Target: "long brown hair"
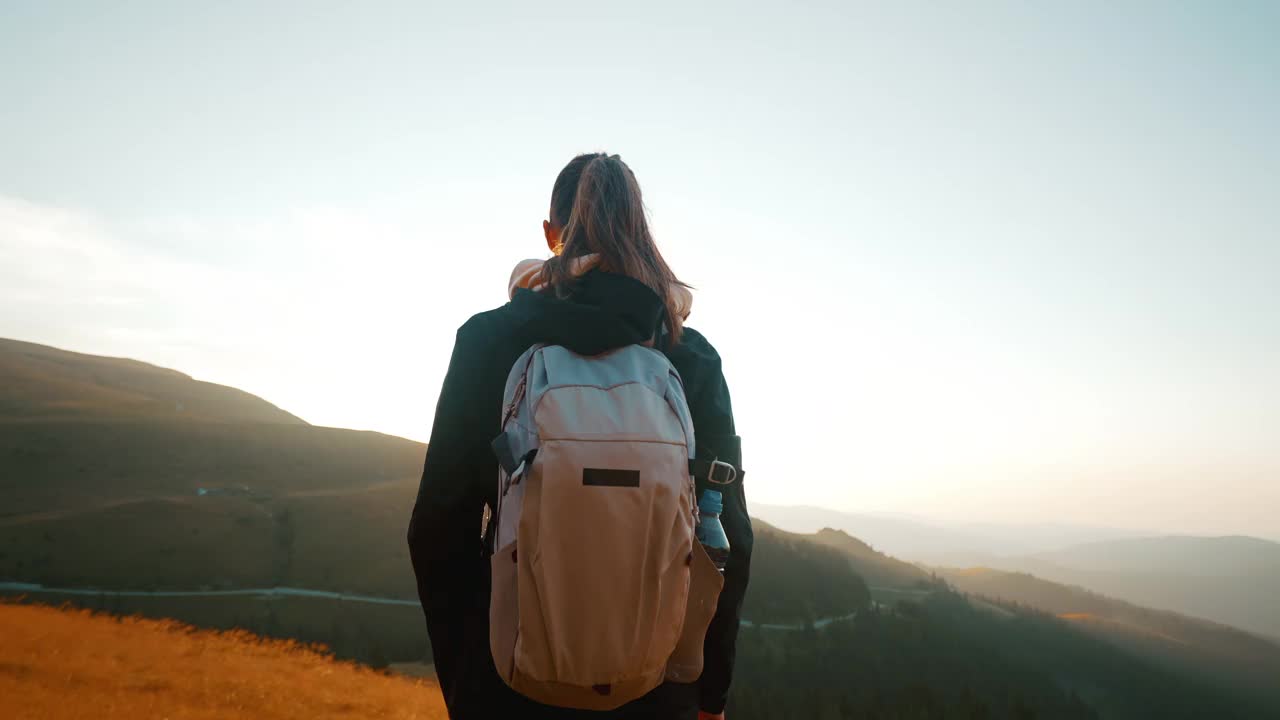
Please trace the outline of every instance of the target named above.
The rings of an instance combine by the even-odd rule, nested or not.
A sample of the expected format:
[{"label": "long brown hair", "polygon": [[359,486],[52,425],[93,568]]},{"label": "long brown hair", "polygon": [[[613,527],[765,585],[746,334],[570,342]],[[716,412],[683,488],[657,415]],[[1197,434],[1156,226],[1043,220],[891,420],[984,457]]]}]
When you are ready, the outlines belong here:
[{"label": "long brown hair", "polygon": [[591,153],[577,156],[564,167],[556,179],[551,196],[550,222],[561,229],[562,253],[544,264],[542,275],[547,284],[558,293],[565,294],[570,290],[574,279],[569,262],[572,258],[594,253],[599,255],[599,269],[628,276],[645,284],[662,298],[666,307],[665,322],[672,343],[679,341],[683,319],[677,309],[674,287],[682,285],[661,255],[650,232],[639,185],[631,169],[616,155]]}]

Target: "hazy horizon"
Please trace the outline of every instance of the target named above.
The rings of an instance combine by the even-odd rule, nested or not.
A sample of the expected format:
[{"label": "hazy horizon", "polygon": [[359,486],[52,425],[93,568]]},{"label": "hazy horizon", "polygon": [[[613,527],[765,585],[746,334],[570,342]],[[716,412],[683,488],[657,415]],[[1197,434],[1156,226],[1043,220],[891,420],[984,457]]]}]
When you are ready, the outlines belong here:
[{"label": "hazy horizon", "polygon": [[208,6],[17,3],[0,12],[0,191],[0,335],[90,353],[132,357],[254,393],[310,422],[426,439],[455,330],[469,315],[503,303],[507,275],[517,259],[545,254],[540,229],[555,172],[578,151],[620,152],[643,185],[659,242],[677,274],[697,288],[691,322],[719,348],[734,398],[753,502],[974,521],[1080,524],[1184,533],[1280,536],[1280,301],[1274,280],[1280,264],[1280,57],[1272,38],[1280,7],[1262,2],[1216,7],[1083,3],[1066,7],[807,4],[805,8],[715,4],[604,11],[595,6],[509,6],[512,23],[493,24],[491,10],[402,3],[298,12],[238,2]]}]

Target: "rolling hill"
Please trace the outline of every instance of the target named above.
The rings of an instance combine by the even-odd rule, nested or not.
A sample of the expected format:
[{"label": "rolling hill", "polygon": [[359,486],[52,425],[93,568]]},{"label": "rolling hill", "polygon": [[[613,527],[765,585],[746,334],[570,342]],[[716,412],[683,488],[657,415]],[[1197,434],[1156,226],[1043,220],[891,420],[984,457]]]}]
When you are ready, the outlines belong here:
[{"label": "rolling hill", "polygon": [[[407,517],[425,449],[423,444],[375,433],[313,426],[255,396],[133,360],[95,357],[11,340],[0,340],[0,569],[0,577],[26,579],[47,584],[116,587],[215,586],[303,581],[324,570],[301,559],[293,573],[291,543],[321,543],[332,522],[359,510],[362,496],[392,495],[400,513]],[[317,505],[333,505],[334,516],[309,524]],[[392,557],[407,562],[407,552]]]},{"label": "rolling hill", "polygon": [[840,530],[824,528],[813,534],[805,537],[812,542],[834,549],[846,557],[852,568],[872,586],[895,589],[913,589],[928,588],[936,584],[926,572],[917,566],[903,561],[876,550],[866,543]]},{"label": "rolling hill", "polygon": [[1280,704],[1280,644],[1238,629],[1170,612],[1143,607],[1075,587],[1052,582],[1027,574],[980,568],[966,569],[938,569],[937,574],[959,591],[988,599],[1003,607],[1026,606],[1057,616],[1093,635],[1164,666],[1212,680],[1222,687]]},{"label": "rolling hill", "polygon": [[0,420],[70,418],[97,418],[115,420],[135,418],[208,420],[235,423],[269,423],[306,424],[303,420],[255,396],[233,388],[195,380],[185,374],[134,360],[87,355],[22,341],[0,338]]}]

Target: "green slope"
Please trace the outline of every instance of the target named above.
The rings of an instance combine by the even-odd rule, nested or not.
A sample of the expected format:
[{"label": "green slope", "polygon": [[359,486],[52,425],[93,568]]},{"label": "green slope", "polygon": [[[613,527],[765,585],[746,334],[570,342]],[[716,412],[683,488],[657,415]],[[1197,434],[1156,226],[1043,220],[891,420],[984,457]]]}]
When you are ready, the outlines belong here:
[{"label": "green slope", "polygon": [[255,396],[237,389],[195,380],[181,373],[134,360],[88,355],[0,337],[0,421],[60,418],[97,419],[160,418],[171,420],[187,419],[241,423],[272,423],[305,424],[301,419]]}]

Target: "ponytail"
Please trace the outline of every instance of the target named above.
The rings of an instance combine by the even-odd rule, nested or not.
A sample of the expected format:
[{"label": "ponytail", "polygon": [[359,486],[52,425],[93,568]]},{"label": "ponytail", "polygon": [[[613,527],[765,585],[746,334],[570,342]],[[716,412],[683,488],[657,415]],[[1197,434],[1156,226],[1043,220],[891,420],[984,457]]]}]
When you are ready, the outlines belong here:
[{"label": "ponytail", "polygon": [[660,253],[650,233],[639,185],[630,168],[616,155],[597,153],[577,156],[562,170],[553,187],[550,216],[551,223],[561,228],[561,254],[547,261],[542,270],[543,278],[557,293],[566,294],[572,284],[571,260],[576,257],[592,254],[599,255],[599,269],[628,276],[645,284],[662,298],[665,306],[665,322],[672,344],[679,341],[683,320],[677,305],[676,287],[687,287],[678,280]]}]

